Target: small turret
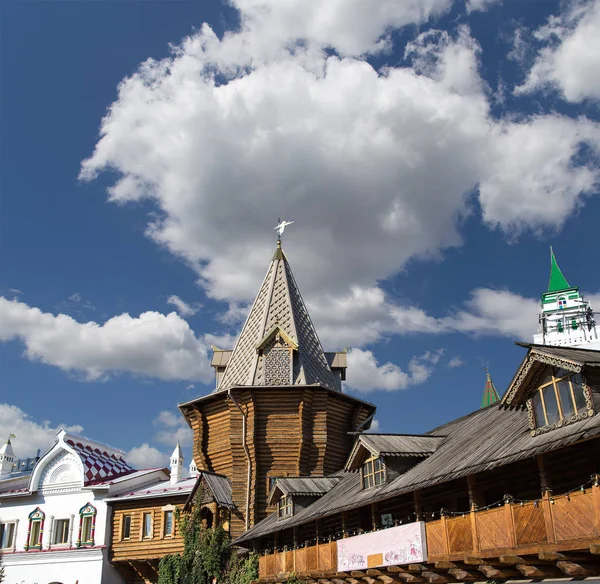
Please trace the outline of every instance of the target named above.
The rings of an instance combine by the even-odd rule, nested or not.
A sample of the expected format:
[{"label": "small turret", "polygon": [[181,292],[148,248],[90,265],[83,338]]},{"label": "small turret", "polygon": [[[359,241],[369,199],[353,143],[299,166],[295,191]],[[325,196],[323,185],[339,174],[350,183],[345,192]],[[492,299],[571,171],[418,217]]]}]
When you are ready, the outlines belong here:
[{"label": "small turret", "polygon": [[551,246],[550,251],[550,274],[547,292],[542,293],[538,332],[534,337],[534,343],[546,345],[557,345],[596,349],[600,348],[593,312],[589,302],[586,302],[576,286],[570,286],[558,265]]},{"label": "small turret", "polygon": [[483,397],[482,396],[481,408],[484,408],[490,405],[499,401],[500,399],[499,395],[495,387],[490,374],[486,367],[486,380]]},{"label": "small turret", "polygon": [[15,459],[15,455],[12,446],[11,441],[12,433],[8,439],[6,443],[0,448],[0,480],[6,479],[10,477]]},{"label": "small turret", "polygon": [[184,459],[179,442],[178,442],[171,456],[170,465],[171,470],[170,479],[170,483],[174,484],[178,482],[184,478],[184,466],[183,468]]},{"label": "small turret", "polygon": [[190,478],[194,478],[198,476],[199,473],[194,459],[193,458],[189,466],[189,471],[188,475]]}]

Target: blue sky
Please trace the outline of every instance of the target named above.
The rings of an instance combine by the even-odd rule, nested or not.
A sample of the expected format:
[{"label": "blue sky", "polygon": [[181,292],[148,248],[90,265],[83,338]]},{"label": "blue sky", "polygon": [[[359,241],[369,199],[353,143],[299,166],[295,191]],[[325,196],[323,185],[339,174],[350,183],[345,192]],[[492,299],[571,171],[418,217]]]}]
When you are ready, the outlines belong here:
[{"label": "blue sky", "polygon": [[579,285],[593,303],[599,290],[597,228],[600,206],[598,199],[600,2],[414,0],[410,2],[364,0],[319,2],[259,0],[220,2],[9,2],[2,5],[2,171],[0,253],[0,432],[14,432],[17,455],[48,447],[57,428],[64,426],[124,449],[138,466],[162,465],[178,437],[189,447],[190,436],[175,405],[211,391],[210,345],[231,346],[270,260],[275,242],[273,228],[279,216],[296,220],[283,237],[285,249],[326,351],[350,347],[347,391],[376,404],[381,432],[422,432],[476,408],[481,400],[487,366],[502,393],[524,353],[513,340],[529,341],[537,326],[536,305],[548,279],[550,243],[570,284]]}]

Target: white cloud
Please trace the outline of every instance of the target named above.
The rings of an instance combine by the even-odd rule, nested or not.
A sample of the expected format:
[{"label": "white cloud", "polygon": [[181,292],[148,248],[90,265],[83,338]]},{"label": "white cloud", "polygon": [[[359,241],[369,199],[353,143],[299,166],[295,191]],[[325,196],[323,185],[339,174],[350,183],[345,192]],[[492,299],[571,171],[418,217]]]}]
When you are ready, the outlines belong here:
[{"label": "white cloud", "polygon": [[501,2],[503,0],[467,0],[466,3],[467,12],[484,11],[488,10],[491,5]]},{"label": "white cloud", "polygon": [[79,425],[54,424],[49,421],[36,422],[27,414],[16,406],[5,403],[0,405],[0,427],[3,433],[0,437],[3,445],[9,434],[13,433],[17,437],[12,439],[13,449],[17,457],[33,457],[39,448],[43,455],[54,444],[56,435],[60,429],[79,434],[83,432],[83,427]]},{"label": "white cloud", "polygon": [[439,351],[433,353],[429,352],[419,357],[414,357],[409,361],[406,372],[396,365],[390,362],[380,365],[371,351],[354,348],[347,353],[348,365],[348,375],[346,386],[361,392],[368,392],[376,389],[391,391],[405,389],[410,386],[422,383],[428,379],[441,355]]},{"label": "white cloud", "polygon": [[189,304],[184,301],[176,295],[171,295],[167,300],[167,304],[174,305],[179,313],[180,314],[185,317],[188,316],[192,316],[197,313],[199,309],[202,305],[198,303]]},{"label": "white cloud", "polygon": [[516,89],[516,93],[525,93],[548,87],[557,88],[566,100],[573,102],[579,102],[589,99],[600,100],[600,77],[597,73],[600,69],[600,0],[574,0],[565,4],[566,8],[562,14],[550,18],[546,25],[536,31],[535,36],[542,46],[524,84]]},{"label": "white cloud", "polygon": [[158,429],[154,437],[157,442],[173,448],[179,442],[184,446],[192,445],[193,433],[180,413],[175,414],[172,410],[162,410],[154,420],[153,423]]},{"label": "white cloud", "polygon": [[370,428],[365,432],[372,433],[376,433],[380,431],[381,425],[379,420],[375,419],[374,418],[371,422]]},{"label": "white cloud", "polygon": [[64,314],[53,315],[15,300],[10,301],[0,296],[0,341],[20,340],[25,345],[25,355],[32,360],[39,360],[67,371],[80,373],[89,381],[97,380],[114,373],[125,372],[168,380],[188,380],[209,381],[213,375],[209,364],[206,345],[195,336],[188,324],[175,313],[165,315],[155,312],[146,312],[135,318],[127,314],[116,316],[101,324],[92,321],[81,323]]},{"label": "white cloud", "polygon": [[448,361],[447,366],[449,368],[456,368],[461,367],[465,365],[465,361],[460,358],[459,356],[455,356]]},{"label": "white cloud", "polygon": [[125,460],[137,469],[156,468],[161,468],[168,467],[169,461],[169,455],[161,452],[147,443],[144,443],[139,446],[133,448],[125,454]]},{"label": "white cloud", "polygon": [[[401,271],[410,258],[438,258],[444,248],[461,245],[460,219],[472,211],[469,196],[478,197],[486,223],[515,235],[527,229],[559,228],[592,191],[599,172],[593,161],[582,167],[575,163],[581,144],[588,144],[593,152],[600,148],[596,125],[587,119],[573,120],[552,114],[513,121],[497,121],[489,115],[488,91],[478,72],[479,47],[463,27],[454,36],[438,31],[424,33],[407,47],[407,64],[377,71],[363,60],[327,55],[318,49],[328,44],[353,55],[373,48],[387,27],[400,26],[393,15],[378,21],[380,3],[352,2],[336,30],[327,12],[318,14],[311,5],[296,14],[296,3],[239,1],[245,26],[219,40],[207,26],[177,47],[169,59],[146,62],[119,86],[118,96],[101,125],[101,136],[91,157],[82,163],[81,177],[87,181],[110,169],[120,177],[108,192],[110,200],[119,204],[151,197],[163,217],[149,219],[148,235],[193,266],[209,296],[229,302],[233,321],[256,293],[274,245],[268,214],[295,218],[284,245],[310,310],[325,341],[363,345],[386,334],[459,330],[505,334],[524,331],[528,323],[504,325],[489,315],[470,314],[433,318],[418,308],[390,305],[377,283]],[[286,52],[279,38],[276,58],[258,45],[254,33],[277,22],[286,23],[270,35],[284,34],[288,42],[304,35],[317,44]],[[365,35],[345,44],[346,32],[354,29],[345,22],[360,13]],[[424,18],[448,3],[393,3],[425,7]],[[354,316],[327,331],[341,310]],[[227,238],[221,235],[226,220]]]}]

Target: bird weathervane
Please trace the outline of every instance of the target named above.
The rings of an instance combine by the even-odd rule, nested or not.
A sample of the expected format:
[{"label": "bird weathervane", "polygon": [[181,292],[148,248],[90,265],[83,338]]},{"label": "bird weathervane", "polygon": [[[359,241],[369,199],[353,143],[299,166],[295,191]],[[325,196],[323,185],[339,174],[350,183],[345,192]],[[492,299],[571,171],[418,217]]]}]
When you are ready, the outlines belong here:
[{"label": "bird weathervane", "polygon": [[280,241],[281,237],[284,232],[286,226],[290,225],[295,222],[293,221],[282,221],[279,217],[278,221],[278,225],[276,227],[272,228],[277,231],[278,235],[278,241]]}]

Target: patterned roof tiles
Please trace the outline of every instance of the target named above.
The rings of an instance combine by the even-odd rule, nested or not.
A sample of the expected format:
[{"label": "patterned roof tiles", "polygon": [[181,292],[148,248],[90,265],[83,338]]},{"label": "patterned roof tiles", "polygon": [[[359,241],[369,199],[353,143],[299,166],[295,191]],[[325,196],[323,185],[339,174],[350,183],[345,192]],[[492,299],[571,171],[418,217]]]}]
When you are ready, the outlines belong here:
[{"label": "patterned roof tiles", "polygon": [[[217,391],[225,390],[235,386],[254,385],[279,385],[318,384],[336,390],[341,390],[340,384],[331,370],[294,278],[287,259],[278,242],[278,247],[225,370]],[[258,349],[259,344],[273,327],[278,327],[298,346],[290,379],[285,383],[274,383],[272,376],[266,375],[264,355]]]},{"label": "patterned roof tiles", "polygon": [[75,450],[83,463],[85,480],[84,483],[88,483],[105,479],[113,478],[135,470],[122,458],[115,455],[114,453],[102,450],[72,439],[67,439],[65,442]]}]

